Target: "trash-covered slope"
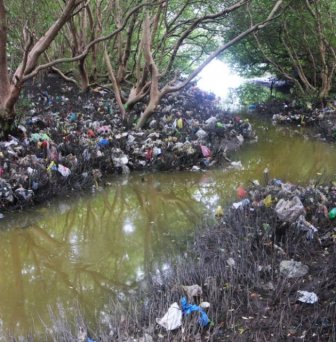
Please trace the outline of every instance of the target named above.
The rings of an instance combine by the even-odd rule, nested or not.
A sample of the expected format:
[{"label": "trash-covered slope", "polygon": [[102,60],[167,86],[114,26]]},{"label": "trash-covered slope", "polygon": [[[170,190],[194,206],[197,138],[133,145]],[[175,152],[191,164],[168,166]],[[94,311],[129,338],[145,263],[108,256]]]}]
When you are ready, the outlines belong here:
[{"label": "trash-covered slope", "polygon": [[[200,91],[193,83],[179,93],[173,93],[164,98],[157,111],[144,130],[136,131],[132,129],[132,124],[127,125],[121,120],[111,92],[99,86],[89,93],[81,94],[73,86],[66,84],[55,75],[50,75],[41,83],[27,85],[24,94],[25,109],[22,114],[17,132],[5,141],[0,141],[0,207],[16,208],[35,203],[61,193],[100,186],[104,175],[116,173],[128,173],[135,170],[198,170],[210,167],[225,160],[229,151],[238,147],[247,139],[254,139],[254,133],[251,125],[248,121],[229,115],[219,108],[216,96]],[[144,108],[144,104],[137,104],[129,113],[131,118],[136,118]]]}]

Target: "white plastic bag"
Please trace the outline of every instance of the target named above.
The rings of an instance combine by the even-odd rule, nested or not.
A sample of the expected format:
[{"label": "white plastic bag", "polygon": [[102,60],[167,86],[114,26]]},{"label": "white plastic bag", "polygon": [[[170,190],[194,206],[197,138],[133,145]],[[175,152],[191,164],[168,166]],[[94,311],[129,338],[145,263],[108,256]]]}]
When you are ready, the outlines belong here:
[{"label": "white plastic bag", "polygon": [[70,169],[66,167],[61,164],[59,164],[58,167],[59,174],[60,172],[63,177],[68,177],[71,173]]},{"label": "white plastic bag", "polygon": [[309,304],[313,304],[317,302],[318,301],[318,297],[314,292],[302,291],[296,291],[300,294],[300,298],[299,296],[298,301]]},{"label": "white plastic bag", "polygon": [[174,330],[181,326],[182,324],[182,311],[179,306],[178,303],[174,302],[169,308],[165,315],[161,318],[156,318],[156,322],[167,330],[170,331],[170,330]]},{"label": "white plastic bag", "polygon": [[303,205],[299,197],[297,196],[296,196],[292,198],[294,199],[288,200],[280,199],[277,204],[275,208],[277,215],[280,220],[285,221],[292,223],[296,221],[300,215],[305,215],[306,213]]}]

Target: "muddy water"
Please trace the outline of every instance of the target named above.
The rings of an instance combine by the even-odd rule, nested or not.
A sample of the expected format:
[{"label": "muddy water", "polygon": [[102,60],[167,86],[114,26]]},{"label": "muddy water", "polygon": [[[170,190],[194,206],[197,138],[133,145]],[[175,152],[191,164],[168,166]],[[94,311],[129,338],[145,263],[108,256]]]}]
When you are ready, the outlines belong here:
[{"label": "muddy water", "polygon": [[106,306],[113,297],[123,298],[133,289],[143,284],[149,271],[159,272],[168,268],[174,256],[183,253],[183,248],[195,229],[206,215],[211,218],[215,207],[235,200],[235,189],[240,183],[248,185],[249,181],[256,179],[263,183],[263,170],[268,167],[271,177],[293,182],[306,183],[311,179],[318,181],[336,180],[336,168],[335,147],[316,141],[306,140],[299,136],[260,125],[258,129],[258,142],[246,146],[233,156],[233,160],[242,162],[244,170],[225,170],[220,168],[202,173],[162,173],[147,175],[138,174],[115,180],[103,191],[78,198],[65,198],[25,213],[18,213],[1,220],[0,243],[0,336],[5,340],[5,331],[11,330],[16,335],[43,330],[45,326],[52,327],[50,316],[54,313],[69,316],[79,304],[88,320],[92,321],[106,310]]}]

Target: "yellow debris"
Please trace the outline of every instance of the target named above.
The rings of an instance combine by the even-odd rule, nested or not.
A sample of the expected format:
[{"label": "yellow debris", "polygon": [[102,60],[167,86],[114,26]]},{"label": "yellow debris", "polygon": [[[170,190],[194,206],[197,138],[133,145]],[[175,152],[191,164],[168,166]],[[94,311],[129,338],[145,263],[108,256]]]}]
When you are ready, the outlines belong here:
[{"label": "yellow debris", "polygon": [[218,217],[222,217],[224,214],[223,208],[221,206],[217,206],[216,210],[215,211],[215,216]]},{"label": "yellow debris", "polygon": [[265,206],[266,207],[270,207],[272,204],[273,202],[272,197],[269,193],[269,195],[267,195],[265,199],[264,198],[263,202]]}]

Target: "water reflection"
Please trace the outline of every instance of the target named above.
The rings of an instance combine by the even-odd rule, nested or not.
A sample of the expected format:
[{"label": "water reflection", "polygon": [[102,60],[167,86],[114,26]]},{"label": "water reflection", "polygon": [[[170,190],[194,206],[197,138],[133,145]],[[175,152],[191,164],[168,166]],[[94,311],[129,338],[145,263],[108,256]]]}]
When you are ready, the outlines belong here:
[{"label": "water reflection", "polygon": [[46,322],[48,315],[48,307],[55,307],[56,303],[63,303],[64,307],[72,305],[75,298],[89,315],[104,304],[112,296],[135,287],[150,270],[170,263],[172,251],[182,244],[188,228],[193,229],[198,222],[203,211],[203,206],[193,198],[193,193],[203,186],[198,184],[197,177],[178,176],[160,175],[132,176],[130,180],[117,182],[101,193],[74,201],[66,200],[56,203],[50,208],[40,208],[36,214],[38,219],[25,220],[23,229],[20,221],[15,226],[15,219],[8,217],[1,226],[8,228],[11,224],[13,229],[1,231],[0,236],[0,264],[3,276],[0,281],[0,315],[6,329],[21,331],[29,330],[33,318],[36,326],[40,326],[40,317]]},{"label": "water reflection", "polygon": [[159,274],[170,267],[173,255],[183,250],[189,233],[201,222],[204,213],[211,213],[218,204],[224,206],[235,198],[235,190],[240,183],[247,185],[251,180],[258,179],[261,183],[264,168],[268,166],[272,177],[295,182],[306,182],[312,177],[322,177],[326,180],[334,178],[336,168],[335,147],[282,133],[271,128],[260,129],[259,143],[247,145],[232,158],[243,161],[244,170],[225,171],[221,169],[199,173],[166,173],[147,175],[134,175],[112,181],[113,185],[104,191],[79,198],[63,199],[49,206],[39,208],[31,212],[17,214],[0,221],[0,268],[2,272],[0,279],[0,331],[9,329],[20,333],[29,331],[32,326],[36,329],[42,329],[41,319],[48,327],[49,307],[55,309],[60,302],[69,311],[77,300],[86,313],[88,321],[115,295],[126,294],[145,280],[149,272],[153,271]]}]

